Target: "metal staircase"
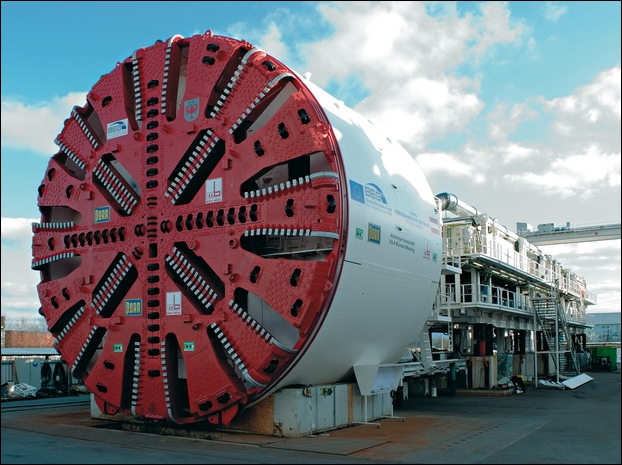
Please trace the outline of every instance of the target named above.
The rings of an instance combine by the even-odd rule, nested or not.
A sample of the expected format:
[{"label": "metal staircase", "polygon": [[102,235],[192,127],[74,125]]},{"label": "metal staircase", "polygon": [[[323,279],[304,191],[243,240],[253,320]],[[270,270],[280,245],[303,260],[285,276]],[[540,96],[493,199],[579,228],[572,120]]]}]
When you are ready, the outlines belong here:
[{"label": "metal staircase", "polygon": [[437,370],[437,366],[433,359],[429,330],[432,325],[432,323],[428,321],[421,331],[416,341],[410,344],[409,351],[412,357],[412,361],[407,361],[403,362],[404,367],[403,378],[422,376],[433,372]]},{"label": "metal staircase", "polygon": [[532,297],[531,302],[537,323],[541,330],[549,350],[539,352],[550,354],[556,369],[556,376],[559,383],[559,376],[574,376],[581,373],[574,345],[569,331],[565,313],[560,302],[559,298],[552,296],[546,297]]},{"label": "metal staircase", "polygon": [[426,372],[430,372],[435,370],[436,366],[433,359],[431,342],[430,339],[430,329],[432,325],[428,321],[421,332],[417,342],[418,342],[420,350],[419,356],[419,360],[422,364]]}]

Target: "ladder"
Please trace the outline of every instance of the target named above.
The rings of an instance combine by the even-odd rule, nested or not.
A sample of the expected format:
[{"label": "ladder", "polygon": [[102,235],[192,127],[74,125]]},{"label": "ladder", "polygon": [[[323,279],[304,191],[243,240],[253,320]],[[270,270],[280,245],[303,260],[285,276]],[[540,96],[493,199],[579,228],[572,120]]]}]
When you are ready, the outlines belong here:
[{"label": "ladder", "polygon": [[558,298],[553,296],[546,297],[532,297],[531,302],[537,323],[540,327],[548,348],[546,352],[551,354],[556,370],[557,381],[559,382],[559,376],[571,374],[573,375],[580,374],[580,369],[574,345],[569,332],[565,312]]}]

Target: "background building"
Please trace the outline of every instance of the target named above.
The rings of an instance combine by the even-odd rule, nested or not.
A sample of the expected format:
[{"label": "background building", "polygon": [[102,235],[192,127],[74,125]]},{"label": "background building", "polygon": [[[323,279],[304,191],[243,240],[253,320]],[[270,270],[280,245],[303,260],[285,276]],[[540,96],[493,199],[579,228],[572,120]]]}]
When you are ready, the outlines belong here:
[{"label": "background building", "polygon": [[586,316],[586,322],[591,328],[586,331],[588,343],[598,344],[605,343],[621,343],[621,312],[612,312],[610,313],[588,313]]}]

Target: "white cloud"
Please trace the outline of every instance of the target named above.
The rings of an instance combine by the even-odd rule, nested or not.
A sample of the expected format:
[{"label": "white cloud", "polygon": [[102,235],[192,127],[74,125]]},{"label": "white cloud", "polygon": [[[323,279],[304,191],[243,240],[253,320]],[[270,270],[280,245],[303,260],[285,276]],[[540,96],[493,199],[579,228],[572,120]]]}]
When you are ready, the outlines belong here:
[{"label": "white cloud", "polygon": [[268,27],[266,32],[260,40],[262,44],[262,49],[265,51],[269,50],[271,55],[275,57],[281,57],[280,60],[285,60],[286,53],[287,47],[283,41],[281,31],[277,25],[273,22],[271,22]]},{"label": "white cloud", "polygon": [[535,119],[539,116],[538,112],[533,109],[528,103],[521,103],[509,106],[502,103],[497,105],[487,114],[488,135],[491,140],[497,142],[505,142],[521,123]]},{"label": "white cloud", "polygon": [[[620,67],[616,66],[598,74],[591,83],[579,88],[572,94],[551,100],[537,99],[510,106],[498,103],[487,116],[488,140],[467,142],[460,150],[461,156],[455,155],[454,159],[467,158],[469,165],[476,167],[477,177],[464,176],[465,180],[471,179],[475,186],[485,179],[497,187],[522,186],[523,191],[534,190],[548,196],[558,196],[562,199],[575,198],[591,199],[614,189],[611,198],[613,210],[619,210],[620,200],[619,190],[621,177],[620,134]],[[542,121],[552,117],[551,127],[555,130],[544,139],[529,143],[512,141],[514,134],[521,124]],[[444,171],[450,176],[455,167],[441,162],[433,171]],[[432,174],[433,160],[426,160],[423,170],[427,174]]]},{"label": "white cloud", "polygon": [[[451,132],[458,132],[465,129],[483,109],[483,103],[478,96],[479,80],[464,73],[459,75],[452,72],[461,66],[476,67],[479,60],[493,52],[498,45],[519,42],[523,28],[510,22],[507,6],[501,3],[484,3],[477,14],[471,13],[459,16],[453,4],[432,5],[421,2],[338,2],[319,6],[319,10],[334,27],[334,35],[306,46],[307,64],[316,84],[325,88],[331,83],[347,82],[353,75],[365,89],[374,90],[363,100],[351,106],[357,111],[371,118],[390,135],[414,150],[422,150],[426,144]],[[434,17],[425,7],[434,8]]]},{"label": "white cloud", "polygon": [[56,98],[49,102],[43,102],[35,104],[28,104],[15,100],[6,99],[1,102],[1,127],[2,137],[1,144],[2,148],[31,150],[49,156],[57,152],[58,148],[53,141],[62,129],[63,122],[71,112],[72,108],[77,105],[82,106],[86,103],[86,92],[74,92],[62,97]]},{"label": "white cloud", "polygon": [[592,82],[580,88],[573,94],[563,97],[549,100],[541,99],[541,103],[544,109],[552,114],[555,118],[552,128],[558,138],[557,142],[562,143],[567,146],[576,146],[586,141],[590,144],[596,143],[604,150],[620,154],[621,143],[620,134],[621,112],[621,69],[619,64],[600,73]]},{"label": "white cloud", "polygon": [[387,134],[399,140],[413,150],[420,150],[431,140],[440,138],[447,133],[460,131],[481,112],[483,104],[474,92],[467,92],[465,88],[456,83],[456,79],[447,76],[436,80],[424,77],[419,77],[401,82],[383,85],[382,98],[375,93],[358,104],[354,109],[362,114],[372,115],[375,122]]},{"label": "white cloud", "polygon": [[416,161],[423,171],[429,174],[440,171],[444,175],[454,178],[463,178],[470,179],[479,184],[485,181],[484,177],[479,173],[478,166],[470,160],[468,163],[460,160],[455,154],[443,153],[422,153],[415,157]]},{"label": "white cloud", "polygon": [[554,22],[558,21],[567,11],[567,7],[563,5],[559,2],[552,1],[543,2],[543,4],[541,7],[544,15],[544,17],[547,21]]},{"label": "white cloud", "polygon": [[523,27],[518,24],[513,24],[510,20],[510,12],[504,2],[483,2],[480,7],[483,16],[477,20],[478,32],[478,39],[476,45],[472,48],[478,57],[482,56],[499,44],[516,42],[523,32]]},{"label": "white cloud", "polygon": [[505,163],[513,162],[517,161],[521,161],[532,158],[540,154],[539,150],[530,147],[522,146],[518,144],[514,143],[510,143],[505,146],[498,147],[499,151]]},{"label": "white cloud", "polygon": [[592,145],[583,153],[558,157],[551,162],[549,167],[537,172],[525,172],[514,174],[510,173],[505,175],[504,179],[509,182],[520,183],[538,188],[545,194],[553,195],[558,194],[564,197],[579,196],[590,197],[603,186],[614,187],[620,187],[620,154],[610,154],[602,153],[597,146]]},{"label": "white cloud", "polygon": [[1,310],[3,316],[17,317],[22,315],[31,317],[40,306],[37,290],[37,285],[40,280],[39,273],[31,270],[32,244],[32,223],[39,220],[24,218],[3,218],[1,220],[1,232],[2,236],[1,247],[2,254],[1,269]]},{"label": "white cloud", "polygon": [[3,217],[1,220],[1,239],[15,239],[22,240],[26,236],[30,238],[32,234],[31,226],[33,222],[37,222],[38,220],[26,218],[7,218]]},{"label": "white cloud", "polygon": [[621,260],[621,240],[611,240],[609,241],[583,242],[582,243],[541,246],[542,251],[553,256],[562,264],[586,280],[588,290],[597,295],[597,305],[593,307],[588,307],[588,311],[595,310],[602,312],[619,312],[621,296],[620,281],[619,277],[622,271]]}]

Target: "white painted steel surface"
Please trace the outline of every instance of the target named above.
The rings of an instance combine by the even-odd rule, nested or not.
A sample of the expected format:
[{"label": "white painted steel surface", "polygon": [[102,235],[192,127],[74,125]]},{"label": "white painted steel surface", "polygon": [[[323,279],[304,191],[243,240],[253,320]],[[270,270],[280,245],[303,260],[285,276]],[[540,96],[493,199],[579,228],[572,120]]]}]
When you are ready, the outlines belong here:
[{"label": "white painted steel surface", "polygon": [[417,337],[430,313],[437,292],[441,271],[441,219],[433,193],[420,168],[410,154],[398,142],[390,140],[367,120],[307,80],[303,79],[326,113],[337,139],[347,178],[347,233],[345,259],[329,312],[315,338],[286,377],[277,384],[276,388],[294,384],[328,384],[351,378],[353,366],[397,363],[411,340]]}]

